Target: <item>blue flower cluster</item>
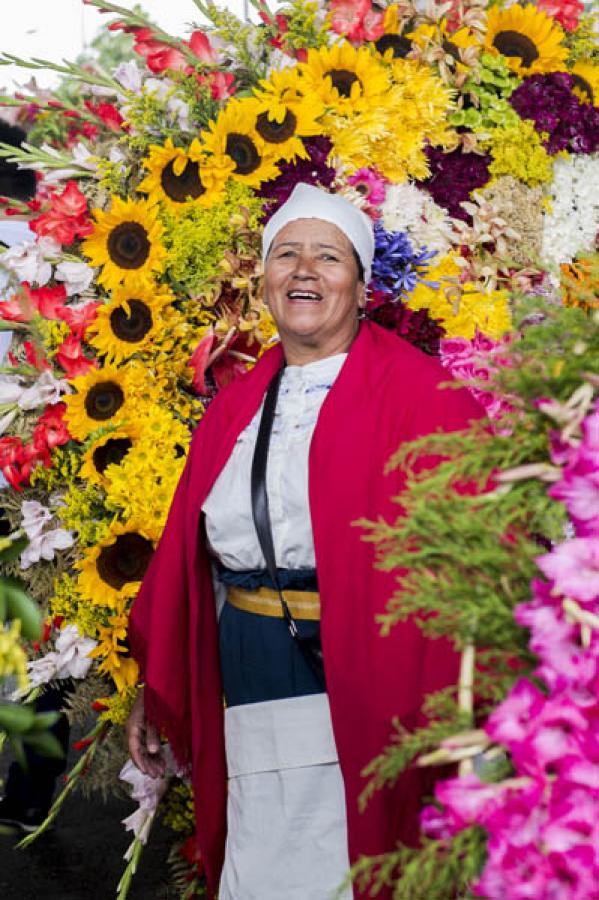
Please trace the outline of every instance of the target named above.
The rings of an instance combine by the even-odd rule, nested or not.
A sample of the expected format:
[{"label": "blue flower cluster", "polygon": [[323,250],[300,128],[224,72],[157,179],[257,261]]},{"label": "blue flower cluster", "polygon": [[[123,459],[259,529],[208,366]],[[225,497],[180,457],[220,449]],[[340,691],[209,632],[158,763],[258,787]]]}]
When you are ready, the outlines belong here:
[{"label": "blue flower cluster", "polygon": [[[430,251],[422,247],[419,252],[415,251],[407,234],[402,232],[388,232],[377,222],[374,227],[375,237],[375,252],[372,269],[371,289],[397,299],[412,292],[419,281],[425,281],[424,276],[428,268],[428,262],[436,255],[436,251]],[[436,286],[429,282],[425,283]]]}]

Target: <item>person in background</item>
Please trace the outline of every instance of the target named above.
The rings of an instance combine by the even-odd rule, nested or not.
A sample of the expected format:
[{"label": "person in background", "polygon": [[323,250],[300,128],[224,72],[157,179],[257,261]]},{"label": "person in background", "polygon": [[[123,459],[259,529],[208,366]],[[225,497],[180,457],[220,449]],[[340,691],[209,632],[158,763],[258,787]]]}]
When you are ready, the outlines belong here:
[{"label": "person in background", "polygon": [[[64,714],[51,730],[59,740],[65,752],[65,758],[60,760],[43,757],[31,750],[26,748],[27,768],[25,772],[16,761],[10,765],[3,798],[0,802],[0,825],[26,832],[33,832],[45,819],[51,804],[57,778],[65,771],[70,728]],[[0,196],[25,201],[34,198],[36,189],[36,179],[34,171],[18,169],[16,165],[0,158]],[[26,222],[3,218],[0,222],[0,251],[34,238]],[[61,683],[61,687],[48,687],[36,702],[36,711],[41,712],[60,710],[63,704],[65,688]],[[22,129],[0,120],[0,142],[17,147],[21,145],[26,135]],[[6,481],[0,472],[0,537],[10,533],[10,526],[2,508],[1,492],[6,486]],[[0,367],[3,363],[12,339],[11,331],[1,331],[0,336]],[[7,284],[6,274],[0,271],[0,297]]]}]

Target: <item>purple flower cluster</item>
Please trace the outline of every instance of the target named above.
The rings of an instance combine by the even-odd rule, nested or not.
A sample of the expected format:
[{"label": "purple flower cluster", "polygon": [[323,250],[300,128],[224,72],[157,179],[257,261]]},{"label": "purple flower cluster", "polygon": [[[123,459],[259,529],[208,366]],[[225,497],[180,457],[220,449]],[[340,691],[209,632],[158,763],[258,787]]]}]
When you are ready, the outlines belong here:
[{"label": "purple flower cluster", "polygon": [[439,352],[440,341],[444,334],[442,326],[432,319],[426,309],[415,311],[410,309],[400,300],[395,299],[391,301],[384,295],[379,295],[375,293],[368,304],[368,318],[385,328],[395,333],[412,345],[417,347],[429,355],[437,356]]},{"label": "purple flower cluster", "polygon": [[511,95],[510,102],[522,119],[529,119],[533,121],[538,132],[544,132],[549,135],[543,144],[550,155],[563,150],[576,153],[590,154],[599,150],[599,108],[589,104],[581,102],[572,89],[575,84],[573,76],[563,71],[529,76]]},{"label": "purple flower cluster", "polygon": [[486,185],[489,179],[489,166],[492,158],[487,154],[480,155],[473,153],[466,154],[459,148],[446,154],[440,148],[426,147],[426,153],[431,171],[431,176],[420,184],[429,192],[437,204],[445,208],[452,217],[468,221],[469,217],[461,205],[462,201],[468,201],[471,191]]},{"label": "purple flower cluster", "polygon": [[429,251],[425,248],[415,251],[407,234],[402,232],[388,232],[377,222],[374,227],[375,241],[375,249],[370,286],[374,291],[396,298],[411,293],[414,289],[418,281],[424,281],[424,276],[428,268],[427,263],[436,255],[436,251]]},{"label": "purple flower cluster", "polygon": [[[447,838],[475,823],[488,832],[488,859],[473,893],[491,900],[521,900],[540,897],[568,900],[591,900],[599,897],[599,634],[596,624],[599,613],[599,405],[582,422],[582,439],[554,437],[552,462],[562,467],[561,475],[549,492],[564,503],[576,533],[536,560],[548,582],[536,578],[532,584],[532,600],[516,607],[515,620],[531,630],[530,647],[540,662],[534,674],[544,688],[525,678],[519,679],[503,702],[497,707],[484,727],[489,737],[509,750],[516,776],[496,784],[483,783],[475,774],[438,784],[435,795],[444,808],[427,807],[422,814],[423,829],[432,837]],[[580,620],[586,614],[592,617],[585,623]]]},{"label": "purple flower cluster", "polygon": [[327,164],[327,159],[332,147],[330,140],[322,135],[303,140],[309,156],[307,159],[297,159],[293,162],[285,162],[279,163],[280,175],[276,178],[263,184],[257,194],[265,199],[263,222],[264,225],[268,220],[288,198],[296,185],[301,182],[329,188],[336,177],[336,170]]}]

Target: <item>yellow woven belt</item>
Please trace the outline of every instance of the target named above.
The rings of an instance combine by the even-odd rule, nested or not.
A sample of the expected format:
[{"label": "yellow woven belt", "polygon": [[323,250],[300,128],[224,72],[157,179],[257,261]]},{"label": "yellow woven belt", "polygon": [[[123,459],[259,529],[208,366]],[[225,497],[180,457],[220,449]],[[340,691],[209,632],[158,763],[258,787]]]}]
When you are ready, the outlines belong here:
[{"label": "yellow woven belt", "polygon": [[[279,595],[275,590],[265,587],[261,587],[256,590],[246,590],[233,586],[228,586],[227,600],[233,606],[244,611],[277,618],[283,618],[283,613]],[[316,621],[320,620],[320,599],[319,592],[290,590],[284,590],[283,594],[293,617],[299,620],[307,620]]]}]

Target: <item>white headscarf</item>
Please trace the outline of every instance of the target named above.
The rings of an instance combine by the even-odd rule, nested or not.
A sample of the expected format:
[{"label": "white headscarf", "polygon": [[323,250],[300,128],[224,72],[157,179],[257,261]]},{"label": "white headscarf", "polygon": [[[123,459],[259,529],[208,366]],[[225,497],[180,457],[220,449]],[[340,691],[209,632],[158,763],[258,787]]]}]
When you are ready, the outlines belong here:
[{"label": "white headscarf", "polygon": [[264,263],[274,239],[279,231],[291,221],[309,218],[320,219],[334,224],[347,236],[357,253],[363,266],[365,284],[369,283],[371,276],[371,269],[375,246],[373,229],[371,219],[357,207],[341,195],[329,193],[323,189],[304,183],[298,183],[288,199],[271,218],[265,227],[262,240],[262,257]]}]

